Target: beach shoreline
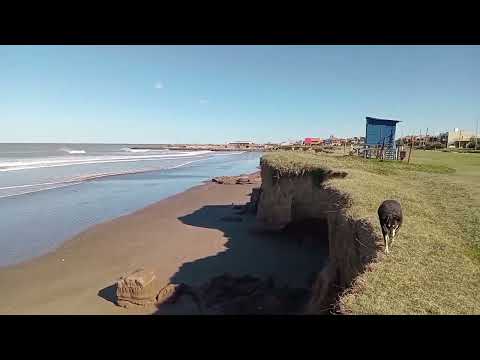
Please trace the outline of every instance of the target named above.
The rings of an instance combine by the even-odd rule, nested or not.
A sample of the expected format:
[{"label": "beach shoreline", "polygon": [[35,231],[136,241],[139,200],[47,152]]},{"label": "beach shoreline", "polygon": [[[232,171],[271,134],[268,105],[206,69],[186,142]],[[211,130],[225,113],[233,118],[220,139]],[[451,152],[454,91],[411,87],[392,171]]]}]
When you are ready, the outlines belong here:
[{"label": "beach shoreline", "polygon": [[[167,197],[179,193],[219,175],[235,175],[257,171],[259,155],[247,153],[230,156],[214,155],[167,160],[130,162],[110,165],[75,165],[70,167],[22,170],[2,173],[0,187],[0,268],[17,264],[47,253],[57,248],[67,239],[96,224],[136,211]],[[109,157],[113,150],[109,148],[105,150],[98,146],[93,146],[91,151],[104,152],[103,157]],[[90,148],[84,147],[89,152]]]},{"label": "beach shoreline", "polygon": [[[202,181],[198,184],[186,189],[183,191],[164,197],[159,200],[155,200],[149,204],[143,207],[125,214],[94,224],[72,236],[67,238],[57,247],[48,252],[15,263],[10,265],[0,266],[0,272],[5,269],[26,265],[38,259],[52,254],[59,250],[68,243],[77,240],[95,227],[112,222],[112,221],[119,220],[125,217],[131,216],[139,212],[146,210],[151,207],[159,204],[165,201],[166,202],[182,195],[183,194],[200,187],[214,183],[213,178],[211,179]],[[153,170],[146,170],[125,174],[116,174],[111,176],[131,175],[139,173],[151,172]],[[259,175],[261,171],[256,171],[252,173],[242,174],[237,176],[249,176]],[[236,176],[231,176],[232,178]]]},{"label": "beach shoreline", "polygon": [[[180,193],[161,200],[135,212],[95,225],[66,241],[54,251],[19,264],[0,268],[0,290],[3,295],[0,301],[0,314],[151,314],[157,311],[155,306],[124,308],[114,305],[115,282],[122,276],[142,267],[154,270],[162,283],[179,282],[197,285],[225,272],[241,274],[269,275],[273,274],[290,284],[303,286],[308,272],[319,267],[323,258],[306,250],[294,255],[295,243],[251,234],[250,228],[255,222],[255,214],[244,215],[242,222],[226,222],[221,218],[234,214],[232,204],[246,204],[250,199],[250,192],[260,184],[223,185],[209,181]],[[256,255],[258,262],[252,262],[252,254]],[[295,265],[300,261],[302,266]]]},{"label": "beach shoreline", "polygon": [[[117,278],[138,267],[154,265],[148,255],[153,249],[155,241],[150,235],[149,241],[128,244],[128,239],[124,236],[121,244],[114,241],[119,228],[130,233],[136,228],[134,239],[140,240],[142,233],[140,223],[148,222],[151,213],[159,213],[164,216],[169,208],[172,214],[182,215],[188,213],[188,209],[200,205],[203,195],[214,187],[223,190],[216,194],[215,200],[245,202],[249,200],[245,193],[253,186],[246,185],[232,185],[227,189],[222,185],[206,182],[178,194],[173,195],[126,215],[115,218],[88,228],[72,238],[65,240],[61,246],[49,253],[35,257],[17,264],[0,268],[0,289],[4,295],[0,301],[0,314],[12,314],[103,313],[111,314],[132,313],[151,313],[154,308],[124,309],[107,302],[98,296],[98,291],[113,284]],[[92,297],[79,308],[71,307],[73,298],[78,298],[81,292],[89,292]],[[127,249],[137,248],[136,253],[129,255]],[[221,241],[212,248],[221,250]],[[129,226],[133,219],[134,227]],[[119,248],[125,244],[124,250]],[[87,276],[92,281],[86,281]],[[99,266],[100,261],[104,264]]]}]

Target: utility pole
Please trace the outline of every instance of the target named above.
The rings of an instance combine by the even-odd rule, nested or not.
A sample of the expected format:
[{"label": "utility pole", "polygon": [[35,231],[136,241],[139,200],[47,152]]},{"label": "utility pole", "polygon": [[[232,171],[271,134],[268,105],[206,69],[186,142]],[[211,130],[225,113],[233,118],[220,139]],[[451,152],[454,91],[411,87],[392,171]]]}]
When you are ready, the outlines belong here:
[{"label": "utility pole", "polygon": [[478,138],[478,117],[476,123],[475,139],[475,150],[477,150]]}]

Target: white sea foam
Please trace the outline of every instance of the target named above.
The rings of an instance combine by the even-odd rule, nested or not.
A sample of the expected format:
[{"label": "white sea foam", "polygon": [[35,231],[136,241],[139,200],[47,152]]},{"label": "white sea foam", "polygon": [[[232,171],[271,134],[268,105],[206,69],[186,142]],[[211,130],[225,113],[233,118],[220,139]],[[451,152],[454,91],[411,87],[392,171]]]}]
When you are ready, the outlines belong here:
[{"label": "white sea foam", "polygon": [[37,192],[55,189],[78,184],[102,178],[126,175],[130,175],[161,170],[166,170],[179,168],[190,164],[208,159],[208,157],[196,160],[188,161],[184,163],[170,167],[160,168],[153,168],[138,170],[133,170],[121,172],[109,173],[102,173],[79,176],[55,182],[48,182],[32,184],[10,186],[0,187],[0,191],[24,188],[43,187],[39,189],[29,190],[24,192],[9,194],[0,196],[0,199],[10,197],[35,193]]},{"label": "white sea foam", "polygon": [[78,150],[66,148],[62,148],[58,150],[65,152],[66,152],[70,154],[84,154],[87,152],[84,150]]},{"label": "white sea foam", "polygon": [[213,154],[216,156],[224,156],[237,155],[245,153],[245,151],[241,151],[243,152],[235,152],[221,153]]},{"label": "white sea foam", "polygon": [[0,196],[0,199],[5,198],[7,198],[17,196],[30,194],[38,192],[43,191],[61,188],[63,187],[75,185],[82,183],[80,182],[67,182],[69,183],[64,183],[57,186],[54,186],[40,189],[22,192],[21,193],[7,194],[9,195]]},{"label": "white sea foam", "polygon": [[65,183],[65,181],[60,181],[58,182],[49,182],[33,184],[20,185],[10,186],[0,187],[0,190],[5,190],[21,188],[33,187],[40,186],[54,185],[57,184]]},{"label": "white sea foam", "polygon": [[209,154],[212,152],[210,151],[190,151],[192,152],[173,153],[152,155],[109,156],[66,158],[46,158],[35,160],[28,160],[0,162],[0,172],[44,168],[63,166],[79,165],[124,162],[147,161],[163,159],[165,160],[183,157],[190,157]]},{"label": "white sea foam", "polygon": [[9,160],[0,162],[0,172],[6,172],[20,170],[33,169],[92,164],[115,163],[145,161],[179,160],[180,158],[191,157],[190,161],[186,161],[174,166],[168,167],[164,164],[159,163],[147,168],[126,170],[122,172],[86,173],[80,176],[73,176],[66,178],[55,179],[28,184],[5,184],[6,186],[0,186],[0,198],[3,198],[34,193],[83,183],[87,181],[108,177],[162,170],[179,168],[196,162],[210,159],[216,156],[228,156],[241,154],[244,152],[236,152],[222,153],[207,151],[171,151],[159,153],[156,150],[155,153],[144,154],[119,155],[89,156],[74,156],[52,157]]},{"label": "white sea foam", "polygon": [[126,147],[128,148],[122,148],[121,150],[126,152],[137,153],[142,153],[149,152],[152,150],[150,149],[134,149],[130,148]]}]

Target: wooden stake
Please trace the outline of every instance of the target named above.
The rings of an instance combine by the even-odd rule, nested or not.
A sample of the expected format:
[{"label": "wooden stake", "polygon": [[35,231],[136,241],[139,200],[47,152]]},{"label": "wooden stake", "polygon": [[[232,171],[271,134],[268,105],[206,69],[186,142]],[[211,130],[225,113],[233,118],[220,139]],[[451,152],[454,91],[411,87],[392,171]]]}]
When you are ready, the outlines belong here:
[{"label": "wooden stake", "polygon": [[[410,141],[410,149],[407,162],[408,164],[410,161],[410,157],[413,150],[413,143],[414,142]],[[412,138],[411,139],[412,141]]]}]

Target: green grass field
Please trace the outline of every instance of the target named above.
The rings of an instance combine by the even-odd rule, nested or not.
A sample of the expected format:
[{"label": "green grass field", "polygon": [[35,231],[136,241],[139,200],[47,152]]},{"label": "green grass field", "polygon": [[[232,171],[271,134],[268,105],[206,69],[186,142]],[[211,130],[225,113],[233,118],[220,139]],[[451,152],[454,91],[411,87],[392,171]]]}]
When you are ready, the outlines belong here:
[{"label": "green grass field", "polygon": [[308,168],[310,172],[325,168],[346,171],[350,174],[345,179],[333,179],[326,183],[350,194],[354,204],[347,210],[353,217],[369,219],[377,231],[381,235],[377,214],[378,207],[384,199],[397,199],[402,205],[404,213],[404,223],[389,255],[373,265],[372,270],[361,274],[353,286],[340,299],[345,308],[354,314],[480,314],[480,154],[452,153],[437,151],[414,151],[410,163],[370,160],[352,157],[286,152],[268,154],[263,159],[286,173],[297,173],[302,168]]}]

